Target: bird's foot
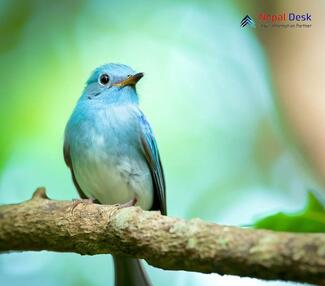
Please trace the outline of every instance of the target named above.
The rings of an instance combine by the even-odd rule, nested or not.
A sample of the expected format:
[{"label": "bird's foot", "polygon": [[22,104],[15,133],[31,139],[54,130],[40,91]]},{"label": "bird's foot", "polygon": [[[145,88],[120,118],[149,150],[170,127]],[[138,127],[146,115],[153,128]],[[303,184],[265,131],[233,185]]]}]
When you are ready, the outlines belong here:
[{"label": "bird's foot", "polygon": [[128,207],[135,206],[135,204],[136,204],[138,200],[135,196],[134,198],[127,202],[122,204],[118,204],[115,206],[119,209],[125,208]]},{"label": "bird's foot", "polygon": [[70,212],[71,211],[72,214],[74,210],[79,204],[84,204],[88,205],[89,204],[93,204],[95,200],[91,198],[86,198],[88,199],[74,199],[72,200],[73,202]]}]

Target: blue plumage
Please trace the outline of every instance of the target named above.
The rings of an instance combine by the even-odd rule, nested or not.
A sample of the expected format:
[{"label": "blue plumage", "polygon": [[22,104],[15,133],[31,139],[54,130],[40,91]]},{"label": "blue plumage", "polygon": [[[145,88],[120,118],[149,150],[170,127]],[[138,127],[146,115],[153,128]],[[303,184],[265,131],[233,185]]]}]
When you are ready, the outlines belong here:
[{"label": "blue plumage", "polygon": [[136,82],[142,77],[142,73],[137,73],[128,66],[119,64],[107,64],[96,69],[87,81],[87,85],[72,114],[66,128],[64,145],[66,161],[71,170],[76,185],[83,197],[89,197],[105,204],[125,203],[136,197],[138,205],[147,210],[156,208],[166,215],[165,181],[156,142],[151,127],[138,105],[138,98],[135,87]]},{"label": "blue plumage", "polygon": [[[73,181],[79,193],[82,198],[90,198],[102,204],[122,204],[137,199],[137,205],[146,210],[158,210],[166,216],[165,180],[155,137],[147,120],[138,105],[139,102],[135,87],[136,83],[141,79],[143,73],[137,73],[128,66],[119,64],[107,64],[96,69],[89,78],[85,88],[66,126],[64,148],[64,158],[71,171]],[[146,285],[150,285],[139,261],[124,257],[114,257],[116,286]]]}]

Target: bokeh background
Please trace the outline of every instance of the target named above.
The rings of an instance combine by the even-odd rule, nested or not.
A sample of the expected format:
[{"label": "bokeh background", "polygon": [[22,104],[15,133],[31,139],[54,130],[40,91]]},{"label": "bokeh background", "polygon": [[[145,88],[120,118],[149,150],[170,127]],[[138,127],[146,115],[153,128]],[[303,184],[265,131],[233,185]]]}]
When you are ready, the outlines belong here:
[{"label": "bokeh background", "polygon": [[[46,186],[49,197],[57,199],[71,199],[77,197],[62,155],[63,133],[65,125],[90,73],[96,66],[109,62],[125,63],[146,74],[138,86],[142,108],[152,124],[157,138],[167,181],[168,215],[186,218],[198,217],[214,222],[237,225],[252,225],[257,219],[281,211],[288,212],[300,210],[306,203],[307,191],[311,189],[320,202],[324,202],[325,147],[325,105],[324,90],[325,61],[324,57],[325,41],[322,33],[325,26],[325,2],[319,1],[180,1],[106,1],[102,0],[50,1],[0,0],[0,204],[13,203],[28,199],[37,186]],[[111,258],[107,255],[89,256],[44,252],[8,253],[0,256],[0,285],[112,285],[113,277]],[[295,285],[282,282],[265,282],[254,279],[183,272],[165,271],[146,266],[154,285]],[[259,12],[278,13],[291,11],[312,14],[312,28],[306,29],[260,28],[239,27],[240,20],[248,13],[256,20]]]}]

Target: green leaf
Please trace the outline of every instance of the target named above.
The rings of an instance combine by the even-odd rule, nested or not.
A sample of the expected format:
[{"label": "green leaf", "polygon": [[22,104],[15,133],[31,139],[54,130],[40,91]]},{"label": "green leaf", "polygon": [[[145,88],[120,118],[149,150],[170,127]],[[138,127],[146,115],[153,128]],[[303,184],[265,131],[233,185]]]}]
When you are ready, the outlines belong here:
[{"label": "green leaf", "polygon": [[259,229],[268,229],[278,231],[301,232],[325,232],[325,208],[319,201],[312,192],[308,192],[308,200],[306,205],[303,210],[292,214],[288,214],[281,212],[275,214],[261,219],[255,222],[253,227]]}]

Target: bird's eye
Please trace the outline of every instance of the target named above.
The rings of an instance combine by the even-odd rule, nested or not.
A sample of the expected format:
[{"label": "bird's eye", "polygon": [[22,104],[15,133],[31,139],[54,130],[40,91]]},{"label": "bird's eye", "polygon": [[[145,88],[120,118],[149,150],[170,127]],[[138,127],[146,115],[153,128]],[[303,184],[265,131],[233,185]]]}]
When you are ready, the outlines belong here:
[{"label": "bird's eye", "polygon": [[109,83],[110,79],[108,75],[109,74],[102,74],[99,79],[99,83],[103,85],[107,85]]}]

